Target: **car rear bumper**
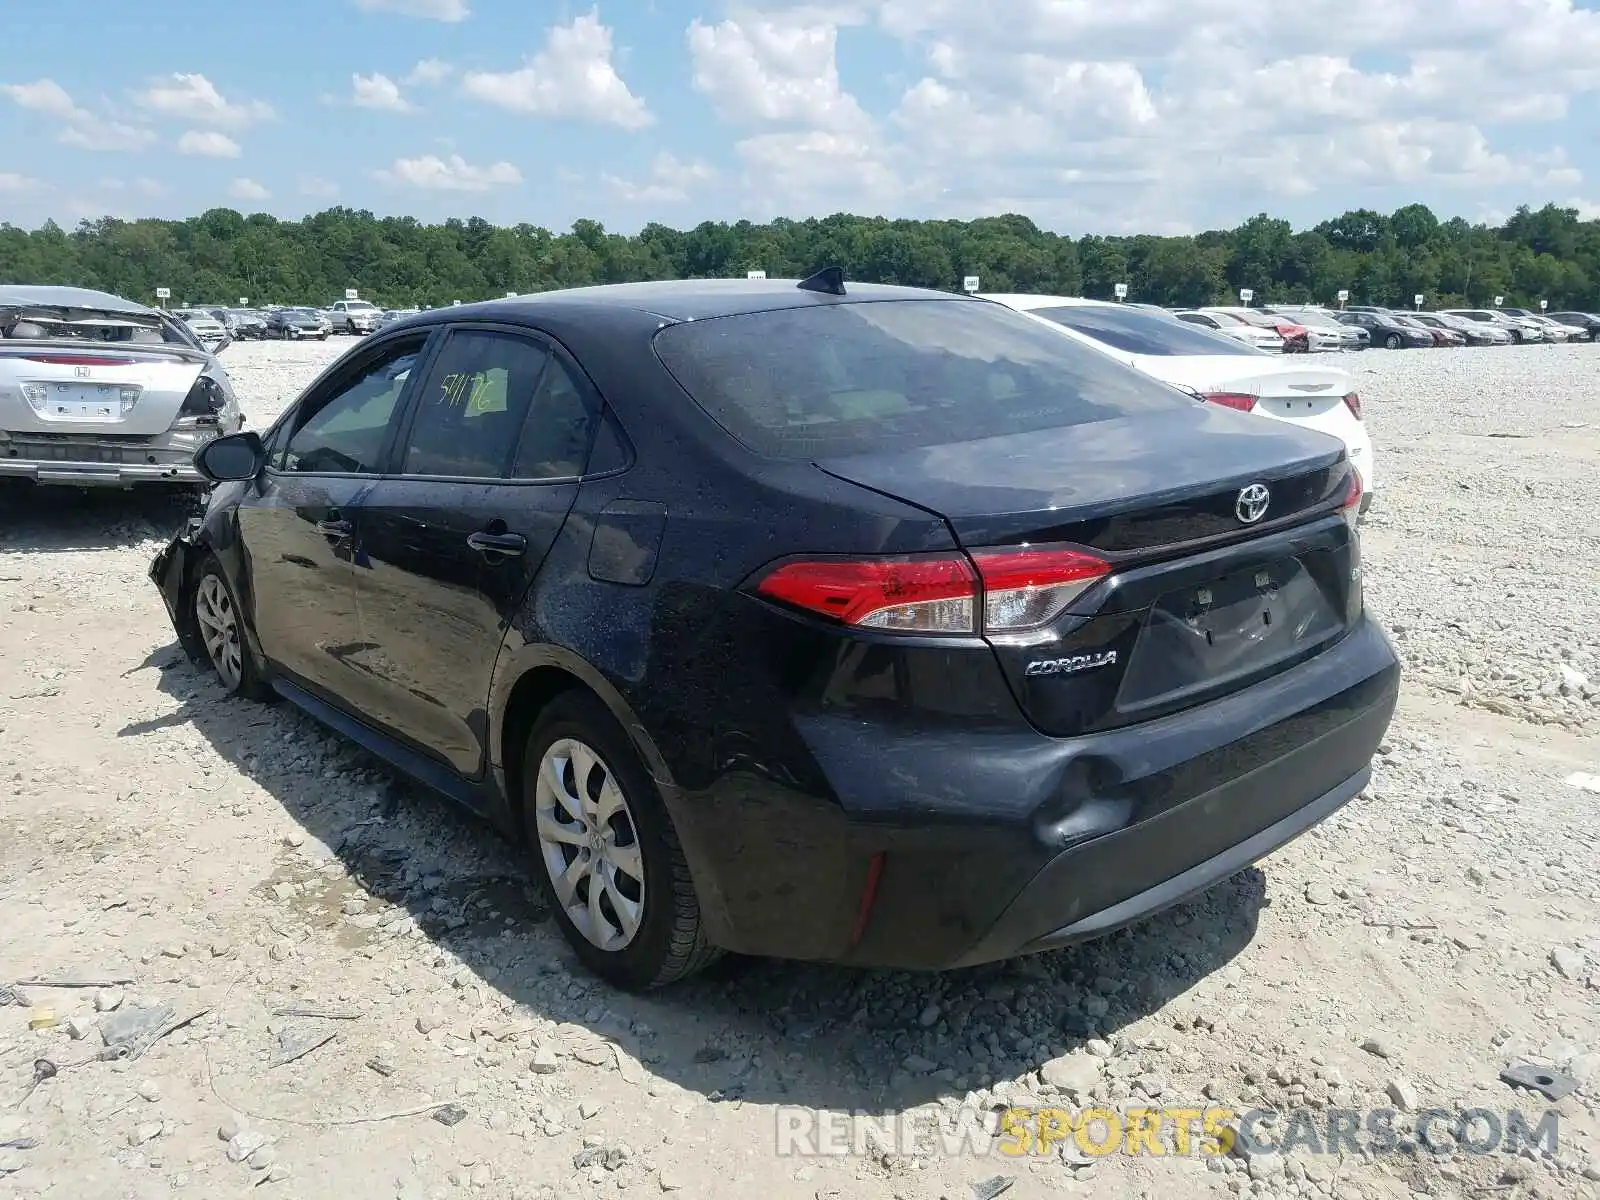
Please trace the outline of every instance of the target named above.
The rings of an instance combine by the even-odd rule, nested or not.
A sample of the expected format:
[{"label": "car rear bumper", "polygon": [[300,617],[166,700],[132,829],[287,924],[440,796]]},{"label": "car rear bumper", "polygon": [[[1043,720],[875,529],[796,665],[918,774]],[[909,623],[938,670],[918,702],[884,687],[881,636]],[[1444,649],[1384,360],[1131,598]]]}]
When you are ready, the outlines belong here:
[{"label": "car rear bumper", "polygon": [[150,484],[206,485],[208,481],[195,469],[194,458],[199,449],[221,434],[236,431],[240,424],[237,415],[225,424],[174,430],[152,436],[132,435],[64,434],[31,432],[0,432],[0,476],[27,479],[40,484],[114,488]]},{"label": "car rear bumper", "polygon": [[774,780],[747,780],[738,787],[673,797],[672,808],[716,941],[737,952],[906,969],[949,969],[1051,949],[1137,921],[1227,878],[1317,823],[1362,790],[1397,701],[1400,666],[1386,635],[1366,617],[1340,643],[1305,663],[1221,700],[1158,720],[1077,738],[1051,738],[1025,727],[900,730],[853,716],[799,718],[797,728],[839,797],[831,809]]},{"label": "car rear bumper", "polygon": [[86,487],[130,487],[146,484],[206,485],[207,481],[193,466],[192,462],[156,464],[112,464],[95,462],[39,461],[0,457],[0,477],[22,478],[43,485],[60,485]]}]

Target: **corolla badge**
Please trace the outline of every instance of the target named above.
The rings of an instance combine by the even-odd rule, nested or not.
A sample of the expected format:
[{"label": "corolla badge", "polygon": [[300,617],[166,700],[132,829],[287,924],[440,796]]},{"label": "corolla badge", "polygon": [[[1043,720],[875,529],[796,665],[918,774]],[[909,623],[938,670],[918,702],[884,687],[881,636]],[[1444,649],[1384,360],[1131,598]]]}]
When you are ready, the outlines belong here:
[{"label": "corolla badge", "polygon": [[1247,486],[1238,493],[1235,505],[1235,515],[1242,524],[1251,525],[1262,519],[1266,513],[1270,502],[1270,491],[1264,484],[1256,483]]},{"label": "corolla badge", "polygon": [[1038,660],[1028,663],[1024,672],[1025,676],[1034,677],[1074,674],[1115,664],[1118,660],[1117,650],[1083,654],[1054,659]]}]

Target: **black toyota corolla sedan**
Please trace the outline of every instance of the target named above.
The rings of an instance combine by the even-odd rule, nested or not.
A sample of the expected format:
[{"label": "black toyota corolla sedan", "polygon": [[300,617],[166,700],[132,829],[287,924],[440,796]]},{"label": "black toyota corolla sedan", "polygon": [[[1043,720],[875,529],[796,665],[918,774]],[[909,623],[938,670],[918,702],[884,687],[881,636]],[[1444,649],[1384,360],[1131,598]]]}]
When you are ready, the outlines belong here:
[{"label": "black toyota corolla sedan", "polygon": [[327,369],[268,431],[218,438],[196,460],[216,486],[206,511],[151,566],[183,644],[237,695],[285,698],[395,765],[523,837],[564,934],[591,969],[625,987],[662,986],[729,952],[938,970],[1055,948],[1134,922],[1249,866],[1359,793],[1396,704],[1399,667],[1387,637],[1363,610],[1355,474],[1335,439],[1197,401],[988,300],[846,282],[832,269],[804,281],[709,280],[584,288],[437,310],[386,326]]}]

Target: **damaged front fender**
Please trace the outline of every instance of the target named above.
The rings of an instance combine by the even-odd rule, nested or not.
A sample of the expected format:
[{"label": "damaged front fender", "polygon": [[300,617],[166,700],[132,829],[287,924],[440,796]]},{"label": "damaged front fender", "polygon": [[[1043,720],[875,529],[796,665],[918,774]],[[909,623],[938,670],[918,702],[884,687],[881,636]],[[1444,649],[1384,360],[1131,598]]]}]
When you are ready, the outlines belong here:
[{"label": "damaged front fender", "polygon": [[197,541],[201,527],[200,518],[191,518],[184,531],[172,540],[154,559],[149,570],[149,576],[160,592],[180,645],[192,661],[205,658],[205,650],[195,620],[191,593],[194,579],[194,568],[203,553]]}]

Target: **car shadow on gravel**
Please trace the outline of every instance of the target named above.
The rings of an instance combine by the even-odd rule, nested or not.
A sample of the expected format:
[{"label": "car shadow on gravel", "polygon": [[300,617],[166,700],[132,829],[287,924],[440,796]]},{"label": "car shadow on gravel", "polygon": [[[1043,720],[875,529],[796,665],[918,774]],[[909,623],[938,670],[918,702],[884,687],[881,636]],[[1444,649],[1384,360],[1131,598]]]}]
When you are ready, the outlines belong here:
[{"label": "car shadow on gravel", "polygon": [[[226,697],[209,673],[195,668],[175,642],[151,655],[142,668],[159,672],[158,689],[180,703],[176,713],[124,727],[122,737],[188,724],[247,778],[265,788],[304,832],[304,844],[283,847],[281,870],[253,888],[266,904],[285,902],[273,889],[285,882],[311,889],[293,900],[304,919],[327,930],[327,944],[428,961],[458,984],[496,990],[512,1003],[511,1025],[537,1017],[558,1023],[552,1046],[628,1073],[634,1064],[614,1061],[600,1043],[609,1040],[662,1079],[712,1100],[840,1109],[896,1110],[1027,1074],[1096,1037],[1114,1040],[1125,1027],[1187,993],[1250,944],[1265,900],[1264,875],[1253,867],[1194,900],[1117,934],[1071,949],[959,972],[920,974],[730,957],[683,984],[642,997],[620,993],[586,974],[561,938],[516,846],[460,807],[394,774],[383,763],[284,704],[268,706]],[[324,857],[341,862],[344,892],[327,891]],[[352,914],[339,899],[365,894],[365,908]],[[412,922],[427,940],[406,937]],[[441,1001],[418,999],[420,1013]]]},{"label": "car shadow on gravel", "polygon": [[55,554],[126,548],[152,540],[165,539],[179,531],[188,517],[200,511],[195,493],[189,490],[148,487],[134,489],[45,487],[0,478],[0,554]]}]

